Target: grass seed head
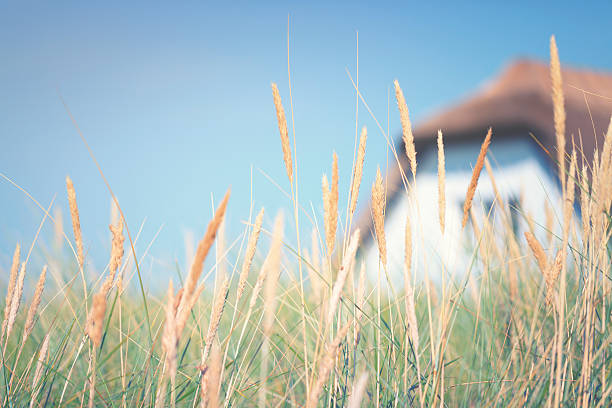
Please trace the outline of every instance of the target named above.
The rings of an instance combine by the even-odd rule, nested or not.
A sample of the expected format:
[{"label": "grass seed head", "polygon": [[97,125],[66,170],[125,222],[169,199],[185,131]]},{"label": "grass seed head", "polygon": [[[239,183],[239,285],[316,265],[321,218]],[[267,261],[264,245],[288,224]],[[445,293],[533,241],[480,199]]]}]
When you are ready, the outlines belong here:
[{"label": "grass seed head", "polygon": [[481,171],[484,165],[484,161],[490,144],[492,132],[492,128],[489,128],[486,137],[482,144],[476,164],[474,168],[469,186],[467,191],[466,198],[464,204],[463,211],[462,228],[465,228],[468,220],[469,214]]},{"label": "grass seed head", "polygon": [[290,143],[288,133],[287,123],[283,106],[278,88],[276,84],[272,82],[273,99],[275,107],[279,131],[280,133],[283,158],[285,164],[287,175],[291,183],[293,183],[293,167]]},{"label": "grass seed head", "polygon": [[83,268],[84,258],[84,252],[81,228],[78,208],[77,204],[75,188],[71,179],[67,175],[66,180],[67,191],[71,216],[76,247],[77,251],[77,255],[79,267]]}]

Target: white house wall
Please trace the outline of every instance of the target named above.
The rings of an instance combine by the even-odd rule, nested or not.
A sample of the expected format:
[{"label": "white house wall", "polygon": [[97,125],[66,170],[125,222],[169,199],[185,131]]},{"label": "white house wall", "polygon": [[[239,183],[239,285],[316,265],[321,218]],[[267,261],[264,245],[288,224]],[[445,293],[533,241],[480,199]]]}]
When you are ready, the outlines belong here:
[{"label": "white house wall", "polygon": [[[473,245],[473,233],[469,224],[463,232],[461,228],[462,208],[474,165],[480,149],[480,142],[446,145],[446,218],[444,235],[440,232],[438,207],[437,153],[435,149],[420,154],[417,175],[416,202],[403,188],[393,205],[388,209],[385,221],[385,228],[388,253],[388,271],[392,282],[400,284],[403,280],[403,266],[406,216],[410,215],[413,246],[413,263],[412,268],[417,279],[422,279],[425,273],[433,282],[441,282],[442,266],[455,281],[464,276],[471,262]],[[545,242],[545,202],[548,201],[556,217],[554,225],[558,228],[561,211],[559,187],[547,163],[532,141],[524,138],[511,140],[507,138],[498,140],[494,137],[488,154],[494,173],[496,184],[502,198],[506,203],[513,199],[517,204],[520,197],[522,215],[532,216],[536,226],[536,234],[541,242]],[[483,169],[479,181],[473,205],[478,211],[481,227],[486,205],[494,201],[494,190],[487,172]],[[371,279],[375,281],[378,277],[379,265],[378,249],[375,240],[371,240],[363,255]],[[526,229],[523,221],[521,231]],[[498,215],[496,221],[501,222]]]}]

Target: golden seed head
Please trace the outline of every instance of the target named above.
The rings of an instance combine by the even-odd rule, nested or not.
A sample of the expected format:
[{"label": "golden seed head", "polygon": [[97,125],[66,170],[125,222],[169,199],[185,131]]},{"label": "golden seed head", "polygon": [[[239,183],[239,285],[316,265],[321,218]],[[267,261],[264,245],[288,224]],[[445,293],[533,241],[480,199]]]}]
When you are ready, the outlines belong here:
[{"label": "golden seed head", "polygon": [[355,212],[358,199],[359,191],[362,178],[363,174],[363,168],[365,156],[367,137],[367,130],[364,125],[361,132],[355,165],[353,172],[352,182],[351,186],[350,195],[350,199],[349,212],[351,215]]},{"label": "golden seed head", "polygon": [[87,334],[96,348],[99,346],[101,342],[103,329],[103,324],[107,303],[105,294],[101,293],[97,293],[93,296],[92,307],[89,316],[86,329]]},{"label": "golden seed head", "polygon": [[465,228],[468,220],[470,210],[477,186],[479,177],[482,169],[484,165],[484,161],[490,144],[492,132],[492,128],[489,128],[486,137],[482,144],[477,161],[476,165],[473,171],[471,180],[467,191],[466,198],[463,209],[462,228]]},{"label": "golden seed head", "polygon": [[288,133],[287,123],[279,91],[276,84],[272,82],[273,99],[275,107],[280,135],[283,154],[283,159],[285,164],[287,175],[291,183],[293,182],[293,167],[290,144]]},{"label": "golden seed head", "polygon": [[403,135],[403,139],[405,146],[406,154],[409,160],[412,174],[414,179],[416,176],[416,169],[417,165],[416,158],[416,153],[412,128],[409,116],[409,113],[402,89],[401,89],[397,80],[395,80],[394,83],[396,99],[399,111]]},{"label": "golden seed head", "polygon": [[71,216],[72,221],[73,229],[77,252],[77,259],[79,263],[79,267],[83,268],[84,257],[84,253],[82,236],[80,223],[79,212],[76,199],[76,194],[72,180],[67,175],[66,180],[67,191]]},{"label": "golden seed head", "polygon": [[387,262],[386,241],[384,231],[385,196],[384,191],[383,180],[380,172],[380,168],[378,168],[376,178],[372,188],[372,208],[376,237],[380,254],[380,258],[384,268],[387,266]]}]

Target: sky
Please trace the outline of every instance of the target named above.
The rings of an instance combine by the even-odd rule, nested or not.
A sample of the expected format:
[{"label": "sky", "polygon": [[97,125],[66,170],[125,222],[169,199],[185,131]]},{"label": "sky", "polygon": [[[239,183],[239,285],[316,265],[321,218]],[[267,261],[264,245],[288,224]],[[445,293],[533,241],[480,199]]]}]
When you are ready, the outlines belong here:
[{"label": "sky", "polygon": [[[306,212],[321,214],[321,175],[331,171],[332,152],[338,152],[342,203],[347,200],[356,127],[367,126],[369,135],[360,203],[366,203],[377,166],[385,167],[388,149],[383,132],[395,137],[400,131],[399,118],[391,92],[392,81],[397,78],[404,90],[414,123],[441,108],[467,96],[518,56],[547,60],[549,35],[556,34],[562,64],[612,71],[612,31],[608,27],[612,5],[601,2],[493,2],[293,2],[32,2],[0,1],[0,173],[13,180],[47,208],[51,202],[64,213],[64,227],[72,239],[64,179],[69,174],[76,188],[86,249],[91,263],[101,270],[108,258],[110,195],[62,100],[73,116],[118,199],[133,235],[140,229],[139,254],[150,244],[150,271],[171,269],[185,260],[185,236],[201,237],[216,204],[229,186],[232,190],[227,219],[228,243],[239,237],[252,205],[255,210],[266,207],[265,224],[270,227],[276,211],[284,209],[291,225],[291,204],[272,99],[270,83],[277,82],[291,124],[287,60],[289,56],[297,154],[299,199]],[[7,268],[16,241],[29,248],[44,214],[24,193],[0,177],[0,268]],[[44,225],[36,254],[51,246],[53,228],[49,221]],[[360,90],[373,115],[358,101],[350,77],[358,78]],[[304,216],[304,232],[310,230],[310,221]],[[287,226],[287,235],[296,234]]]}]

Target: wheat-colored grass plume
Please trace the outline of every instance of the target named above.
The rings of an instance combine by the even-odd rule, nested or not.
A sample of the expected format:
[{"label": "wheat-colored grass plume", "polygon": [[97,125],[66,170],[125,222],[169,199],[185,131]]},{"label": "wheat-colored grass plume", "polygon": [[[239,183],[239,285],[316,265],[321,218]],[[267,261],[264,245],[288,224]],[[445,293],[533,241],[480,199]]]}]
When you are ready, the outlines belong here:
[{"label": "wheat-colored grass plume", "polygon": [[462,228],[464,228],[467,223],[472,203],[474,197],[478,182],[479,177],[484,164],[484,162],[490,144],[492,132],[492,128],[489,128],[484,141],[483,141],[476,164],[474,168],[469,186],[467,191],[466,198],[463,208]]},{"label": "wheat-colored grass plume", "polygon": [[281,143],[283,154],[283,159],[285,164],[287,175],[291,183],[293,183],[293,167],[290,143],[288,134],[288,130],[286,118],[280,95],[277,85],[272,82],[273,99],[275,107],[279,131],[281,139]]},{"label": "wheat-colored grass plume", "polygon": [[[92,306],[89,312],[86,328],[86,333],[90,339],[94,346],[94,349],[98,349],[100,346],[103,334],[103,324],[107,305],[106,294],[98,291],[93,297]],[[88,407],[93,408],[95,397],[95,390],[97,367],[96,369],[97,359],[97,352],[94,350],[91,357],[91,371],[89,383],[89,400]]]},{"label": "wheat-colored grass plume", "polygon": [[13,297],[19,271],[20,251],[20,246],[21,245],[17,244],[13,255],[6,295],[4,314],[4,318],[2,328],[2,335],[3,337],[6,330],[9,317],[11,309],[11,305]]},{"label": "wheat-colored grass plume", "polygon": [[228,190],[223,198],[207,228],[205,235],[199,243],[196,252],[189,274],[187,277],[177,314],[177,328],[178,338],[184,328],[190,313],[190,306],[195,302],[194,295],[198,281],[201,275],[206,257],[215,240],[217,232],[225,213],[230,194],[230,190]]},{"label": "wheat-colored grass plume", "polygon": [[384,191],[383,180],[380,172],[380,168],[378,168],[376,178],[372,188],[371,203],[372,201],[372,214],[374,221],[375,232],[379,250],[380,259],[385,269],[387,266],[387,255],[386,242],[384,228],[385,197]]},{"label": "wheat-colored grass plume", "polygon": [[412,261],[412,240],[411,227],[409,217],[406,217],[405,235],[404,268],[405,302],[406,322],[410,336],[415,352],[418,350],[419,342],[419,337],[414,299],[414,291],[412,287],[411,267]]},{"label": "wheat-colored grass plume", "polygon": [[396,100],[400,114],[401,125],[402,127],[403,139],[405,146],[406,154],[409,160],[411,170],[414,179],[416,176],[416,166],[417,168],[416,153],[414,139],[408,108],[405,100],[403,92],[397,80],[395,80],[394,83]]},{"label": "wheat-colored grass plume", "polygon": [[364,126],[361,131],[355,164],[353,172],[352,182],[350,192],[350,197],[349,214],[352,216],[355,212],[358,199],[359,191],[362,178],[363,174],[363,168],[365,157],[367,137],[367,128]]},{"label": "wheat-colored grass plume", "polygon": [[37,312],[41,301],[45,283],[47,270],[47,264],[43,268],[37,284],[35,290],[28,312],[22,338],[22,342],[25,342],[32,330],[35,322]]},{"label": "wheat-colored grass plume", "polygon": [[442,233],[444,233],[445,225],[445,211],[446,207],[445,190],[445,157],[442,131],[438,130],[437,142],[438,152],[438,195],[439,217],[440,228]]},{"label": "wheat-colored grass plume", "polygon": [[338,165],[336,152],[333,153],[332,173],[332,183],[330,187],[327,177],[324,175],[322,180],[322,184],[324,207],[324,222],[326,237],[326,242],[328,253],[330,256],[334,249],[336,236],[338,216],[338,201],[339,197],[338,176]]},{"label": "wheat-colored grass plume", "polygon": [[123,224],[123,220],[120,216],[116,226],[108,225],[112,235],[111,252],[111,256],[109,264],[109,274],[103,284],[101,291],[101,293],[108,294],[115,280],[116,273],[121,265],[124,253],[124,245]]},{"label": "wheat-colored grass plume", "polygon": [[106,295],[100,292],[93,295],[92,307],[88,319],[86,331],[88,335],[95,347],[99,346],[101,342],[103,331],[103,322],[107,306]]},{"label": "wheat-colored grass plume", "polygon": [[563,236],[564,242],[566,245],[569,238],[569,229],[572,221],[573,215],[573,209],[575,198],[575,186],[576,170],[577,162],[576,151],[573,149],[570,162],[569,173],[567,177],[565,198],[563,212],[564,217],[563,224]]},{"label": "wheat-colored grass plume", "polygon": [[256,250],[259,237],[261,231],[264,213],[264,209],[262,208],[256,217],[247,245],[238,284],[236,298],[236,305],[241,298],[245,288],[249,272]]},{"label": "wheat-colored grass plume", "polygon": [[[165,322],[161,340],[162,350],[165,356],[165,367],[169,375],[171,382],[172,395],[171,400],[171,406],[175,406],[174,393],[174,386],[177,368],[177,350],[178,340],[176,332],[176,310],[174,306],[175,302],[175,295],[172,281],[170,280],[167,291],[167,301],[165,309]],[[160,408],[165,405],[165,395],[166,385],[163,377],[166,373],[162,372],[161,384],[158,391],[155,406]]]},{"label": "wheat-colored grass plume", "polygon": [[76,245],[79,267],[83,268],[84,258],[84,251],[81,228],[80,223],[79,212],[77,204],[75,188],[71,179],[67,175],[66,180],[67,192],[73,228],[73,231]]},{"label": "wheat-colored grass plume", "polygon": [[563,251],[559,250],[556,255],[552,263],[548,266],[546,272],[545,270],[544,275],[546,286],[546,299],[549,304],[553,304],[556,294],[556,287],[559,276],[562,269],[563,257]]},{"label": "wheat-colored grass plume", "polygon": [[552,86],[552,94],[554,122],[557,146],[557,158],[559,169],[559,175],[562,185],[564,191],[565,189],[565,147],[566,143],[565,132],[565,123],[566,117],[562,79],[561,69],[555,37],[553,34],[550,39],[550,74]]},{"label": "wheat-colored grass plume", "polygon": [[201,408],[219,408],[219,388],[221,383],[222,361],[222,355],[218,344],[215,342],[212,347],[210,363],[204,368],[204,372],[202,376],[200,394],[201,398],[201,402],[200,404]]},{"label": "wheat-colored grass plume", "polygon": [[11,301],[11,306],[7,323],[6,336],[7,341],[14,326],[22,298],[24,282],[25,278],[26,270],[26,263],[22,262],[19,274],[13,291],[13,295]]},{"label": "wheat-colored grass plume", "polygon": [[542,274],[546,275],[548,268],[548,258],[542,246],[532,232],[526,231],[524,235],[531,250],[535,258],[539,268]]},{"label": "wheat-colored grass plume", "polygon": [[216,337],[217,333],[226,304],[230,281],[227,277],[226,277],[223,283],[218,287],[211,315],[205,347],[202,357],[201,363],[204,364],[208,357],[208,353],[210,352],[213,342]]}]

